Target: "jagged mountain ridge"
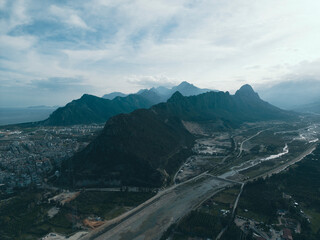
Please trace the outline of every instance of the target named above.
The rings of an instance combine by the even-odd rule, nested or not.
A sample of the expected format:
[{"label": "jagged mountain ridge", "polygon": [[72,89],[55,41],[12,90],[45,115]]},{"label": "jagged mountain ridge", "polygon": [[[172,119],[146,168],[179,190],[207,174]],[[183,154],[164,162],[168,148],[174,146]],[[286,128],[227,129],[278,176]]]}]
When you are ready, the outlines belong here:
[{"label": "jagged mountain ridge", "polygon": [[172,94],[178,91],[179,92],[184,96],[192,96],[197,95],[208,92],[212,91],[216,91],[217,90],[206,89],[202,89],[197,87],[192,84],[189,83],[185,81],[174,87],[170,90],[170,98]]},{"label": "jagged mountain ridge", "polygon": [[255,93],[250,85],[244,85],[233,95],[230,95],[229,92],[209,92],[195,96],[185,97],[178,92],[177,92],[169,99],[167,103],[158,104],[154,109],[163,113],[168,113],[177,116],[183,120],[194,121],[211,121],[216,119],[220,119],[237,124],[247,121],[254,121],[274,119],[278,119],[291,114],[288,113],[283,115],[284,111],[260,99],[259,95]]},{"label": "jagged mountain ridge", "polygon": [[49,118],[39,123],[42,125],[51,125],[60,126],[65,125],[84,124],[99,123],[103,123],[111,117],[120,113],[127,113],[139,108],[148,108],[153,104],[141,96],[137,95],[129,95],[126,97],[117,97],[112,100],[105,99],[98,97],[92,95],[84,94],[80,99],[74,100],[63,107],[59,108],[50,115]]},{"label": "jagged mountain ridge", "polygon": [[125,97],[129,95],[127,94],[126,94],[119,92],[114,92],[107,94],[103,95],[103,97],[101,98],[112,100],[117,97]]},{"label": "jagged mountain ridge", "polygon": [[81,152],[72,157],[66,166],[72,166],[73,173],[71,175],[76,186],[95,184],[108,185],[116,184],[121,185],[147,186],[158,187],[170,181],[170,177],[185,158],[193,144],[194,137],[184,126],[184,121],[200,123],[211,122],[221,122],[226,128],[240,124],[247,121],[255,121],[275,119],[286,119],[292,117],[292,113],[287,112],[273,106],[261,100],[249,85],[245,85],[233,95],[222,92],[209,92],[195,96],[185,97],[177,91],[166,103],[160,103],[148,109],[140,109],[128,114],[121,114],[111,118],[107,122],[101,134]]},{"label": "jagged mountain ridge", "polygon": [[[146,98],[155,104],[158,103],[163,102],[169,99],[172,95],[174,92],[178,91],[184,96],[189,96],[196,95],[207,92],[211,91],[215,91],[217,90],[206,89],[202,89],[195,86],[185,81],[183,81],[178,85],[171,88],[167,88],[162,86],[150,88],[151,89],[143,89],[139,90],[136,94],[145,96]],[[119,96],[123,97],[128,95],[120,92],[111,92],[113,93],[106,94],[101,98],[111,99]]]},{"label": "jagged mountain ridge", "polygon": [[113,100],[97,97],[92,95],[84,94],[80,99],[74,100],[63,107],[61,107],[54,111],[46,120],[39,122],[40,125],[59,126],[81,124],[102,123],[107,121],[111,117],[121,113],[128,113],[140,108],[148,108],[155,104],[166,101],[172,94],[172,89],[180,89],[183,95],[194,95],[208,91],[208,89],[202,89],[198,88],[193,85],[186,82],[183,82],[175,88],[169,89],[162,87],[141,90],[136,94],[132,94],[125,96],[125,94],[115,92],[108,95],[109,96],[122,95],[122,97],[118,96],[112,99]]}]

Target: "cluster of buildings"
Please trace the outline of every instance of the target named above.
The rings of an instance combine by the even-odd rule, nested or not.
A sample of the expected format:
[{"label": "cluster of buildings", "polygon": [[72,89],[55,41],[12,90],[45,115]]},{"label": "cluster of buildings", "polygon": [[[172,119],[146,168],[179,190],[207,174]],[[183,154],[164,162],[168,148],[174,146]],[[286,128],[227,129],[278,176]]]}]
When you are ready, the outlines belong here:
[{"label": "cluster of buildings", "polygon": [[30,129],[12,130],[0,130],[0,182],[1,186],[0,190],[10,193],[17,189],[27,187],[31,185],[40,186],[53,174],[55,174],[62,161],[70,157],[76,152],[84,148],[97,132],[102,129],[103,125],[78,125],[80,126],[62,127],[42,127]]},{"label": "cluster of buildings", "polygon": [[235,220],[235,224],[245,233],[252,232],[253,238],[257,240],[293,240],[292,232],[290,228],[285,227],[280,230],[276,230],[269,226],[269,231],[266,231],[265,227],[264,226],[265,224],[261,222],[257,222],[251,219],[239,216],[236,216]]},{"label": "cluster of buildings", "polygon": [[[250,219],[240,216],[236,216],[235,221],[236,225],[241,228],[244,233],[251,231],[255,239],[260,240],[293,240],[293,233],[301,234],[301,225],[299,220],[295,219],[296,217],[291,214],[288,210],[278,209],[277,212],[277,217],[278,223],[276,224],[267,225],[262,222],[257,222],[252,219]],[[306,218],[310,223],[310,221],[305,214],[300,208],[298,203],[289,195],[283,193],[282,197],[287,200],[290,205],[293,206],[300,217]]]}]

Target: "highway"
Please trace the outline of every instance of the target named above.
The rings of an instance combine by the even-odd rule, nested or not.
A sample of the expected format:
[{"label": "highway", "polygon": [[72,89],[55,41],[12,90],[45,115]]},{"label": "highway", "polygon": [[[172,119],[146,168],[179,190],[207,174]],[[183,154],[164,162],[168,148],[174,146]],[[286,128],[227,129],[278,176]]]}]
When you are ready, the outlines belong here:
[{"label": "highway", "polygon": [[[207,171],[189,180],[172,186],[160,192],[155,196],[139,206],[124,214],[108,222],[101,227],[94,230],[80,239],[83,240],[105,240],[109,239],[116,240],[124,240],[128,239],[137,240],[143,239],[148,240],[158,240],[163,234],[166,229],[172,224],[176,222],[191,211],[208,198],[230,186],[237,184],[241,184],[241,189],[236,199],[232,213],[233,217],[245,183],[235,181],[223,178],[223,175],[219,176],[210,175]],[[294,159],[274,169],[260,175],[259,177],[265,177],[269,175],[275,174],[285,169],[291,165],[299,161],[312,152],[315,148],[315,143]],[[239,156],[241,155],[243,143],[253,138],[264,131],[261,131],[245,140],[241,143]],[[227,227],[219,233],[218,240],[227,228]],[[253,181],[250,179],[245,182]]]},{"label": "highway", "polygon": [[[234,221],[235,213],[240,197],[243,191],[243,190],[245,183],[241,183],[241,187],[238,195],[235,201],[235,205],[234,203],[232,214],[231,217],[231,221],[230,223]],[[229,225],[228,225],[224,227],[217,236],[215,240],[219,240],[226,230],[228,229]]]},{"label": "highway", "polygon": [[258,176],[255,177],[248,180],[246,181],[248,182],[262,177],[263,178],[269,177],[275,174],[277,174],[283,171],[292,165],[300,161],[313,152],[316,148],[316,144],[313,144],[302,153],[298,156],[287,162],[286,163],[279,166]]},{"label": "highway", "polygon": [[260,131],[248,138],[241,142],[239,150],[239,155],[238,153],[237,157],[238,159],[241,155],[243,150],[243,144],[248,141],[257,136],[261,133],[269,129],[265,129],[265,130]]},{"label": "highway", "polygon": [[210,176],[204,173],[201,176],[170,188],[160,193],[150,200],[138,207],[133,211],[112,224],[106,225],[91,232],[80,240],[90,240],[88,239],[103,240],[109,239],[116,240],[124,240],[128,239],[137,240],[143,239],[148,240],[155,240],[160,238],[165,230],[172,224],[184,216],[203,201],[230,185],[235,184],[229,181]]}]

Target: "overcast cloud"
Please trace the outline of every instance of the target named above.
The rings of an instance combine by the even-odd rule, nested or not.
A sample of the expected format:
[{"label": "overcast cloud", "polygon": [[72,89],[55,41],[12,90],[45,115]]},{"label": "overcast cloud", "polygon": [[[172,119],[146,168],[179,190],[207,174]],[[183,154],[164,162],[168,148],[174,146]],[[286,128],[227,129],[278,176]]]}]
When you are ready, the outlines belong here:
[{"label": "overcast cloud", "polygon": [[60,1],[0,0],[0,106],[53,105],[62,105],[84,93],[94,94],[100,96],[111,91],[134,92],[141,88],[147,88],[160,85],[171,86],[182,81],[188,81],[199,87],[234,91],[244,83],[248,83],[254,86],[271,85],[278,81],[301,80],[305,77],[320,80],[320,20],[319,15],[320,1],[310,0],[264,0],[228,1],[214,0],[174,1],[126,0]]}]

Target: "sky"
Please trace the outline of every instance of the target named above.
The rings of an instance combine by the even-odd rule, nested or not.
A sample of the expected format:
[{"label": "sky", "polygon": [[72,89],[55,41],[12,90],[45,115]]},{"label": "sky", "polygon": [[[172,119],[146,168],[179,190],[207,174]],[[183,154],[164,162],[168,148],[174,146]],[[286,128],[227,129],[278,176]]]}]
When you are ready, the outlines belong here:
[{"label": "sky", "polygon": [[227,0],[115,0],[76,0],[72,1],[52,0],[0,0],[0,106],[15,107],[38,105],[63,105],[85,93],[101,96],[114,91],[131,93],[143,88],[162,86],[170,87],[183,81],[187,81],[199,87],[233,92],[242,85],[248,83],[258,88],[270,86],[281,81],[302,81],[306,79],[320,80],[320,1],[314,0]]}]

